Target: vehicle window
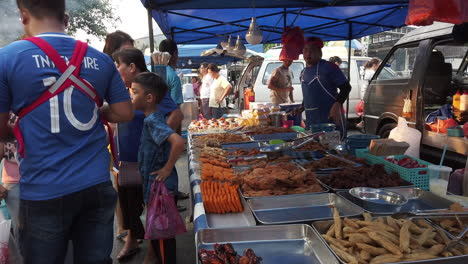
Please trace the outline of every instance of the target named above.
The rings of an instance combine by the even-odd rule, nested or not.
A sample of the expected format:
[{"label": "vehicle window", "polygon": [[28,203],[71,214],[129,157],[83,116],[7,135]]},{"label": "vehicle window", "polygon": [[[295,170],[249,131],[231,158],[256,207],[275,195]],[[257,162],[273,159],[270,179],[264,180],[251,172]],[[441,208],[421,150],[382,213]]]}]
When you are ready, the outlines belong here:
[{"label": "vehicle window", "polygon": [[406,79],[410,79],[412,75],[415,60],[417,51],[417,47],[402,47],[395,50],[389,59],[385,62],[385,66],[382,69],[377,77],[377,80]]},{"label": "vehicle window", "polygon": [[461,44],[449,43],[446,44],[443,44],[435,46],[433,50],[433,52],[439,52],[443,55],[445,62],[451,64],[452,69],[452,73],[455,75],[459,70],[464,70],[459,68],[462,66],[463,59],[464,59],[468,51],[468,47]]},{"label": "vehicle window", "polygon": [[[293,62],[290,67],[290,69],[293,74],[293,84],[300,84],[300,74],[304,67],[304,64],[301,62]],[[262,81],[263,85],[267,85],[273,71],[275,69],[281,66],[283,62],[272,62],[267,65]]]},{"label": "vehicle window", "polygon": [[357,68],[359,72],[360,79],[363,80],[364,76],[364,65],[366,64],[367,60],[356,60]]},{"label": "vehicle window", "polygon": [[347,79],[348,77],[348,65],[349,67],[348,61],[345,61],[343,60],[339,67],[340,67],[341,70],[346,77]]}]

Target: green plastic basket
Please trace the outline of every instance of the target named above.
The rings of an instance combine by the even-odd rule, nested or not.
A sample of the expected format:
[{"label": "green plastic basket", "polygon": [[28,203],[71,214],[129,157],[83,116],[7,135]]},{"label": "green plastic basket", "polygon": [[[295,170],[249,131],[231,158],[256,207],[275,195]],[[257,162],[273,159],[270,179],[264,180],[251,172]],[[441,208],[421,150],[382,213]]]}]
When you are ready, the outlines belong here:
[{"label": "green plastic basket", "polygon": [[[418,161],[419,165],[420,164],[426,165],[428,167],[422,168],[405,168],[393,163],[388,161],[384,159],[386,169],[387,167],[389,171],[399,173],[401,178],[408,181],[412,183],[417,187],[425,190],[429,190],[429,170],[428,166],[433,164],[413,157],[409,157]],[[392,157],[398,160],[410,156],[404,155],[396,155]]]},{"label": "green plastic basket", "polygon": [[369,164],[371,165],[380,164],[384,164],[384,157],[380,156],[376,156],[368,153],[368,149],[357,149],[356,148],[355,153],[357,157],[366,159]]}]

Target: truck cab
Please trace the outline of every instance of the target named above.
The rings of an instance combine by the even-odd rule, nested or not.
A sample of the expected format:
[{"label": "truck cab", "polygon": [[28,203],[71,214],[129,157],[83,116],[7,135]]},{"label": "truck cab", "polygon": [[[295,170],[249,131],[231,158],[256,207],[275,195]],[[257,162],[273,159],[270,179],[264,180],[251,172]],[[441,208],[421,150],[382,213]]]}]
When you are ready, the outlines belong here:
[{"label": "truck cab", "polygon": [[371,133],[379,135],[383,138],[387,138],[391,130],[397,126],[398,116],[402,116],[404,99],[411,99],[411,116],[406,118],[410,126],[422,132],[421,157],[426,160],[438,164],[445,144],[449,145],[445,164],[457,168],[464,167],[468,150],[467,138],[459,137],[449,137],[445,134],[434,132],[426,124],[425,120],[428,115],[446,104],[452,104],[451,98],[457,90],[468,90],[468,73],[467,69],[468,61],[468,26],[443,23],[436,23],[430,26],[420,27],[407,34],[397,42],[383,61],[371,80],[364,97],[364,104],[365,113],[364,117],[366,133]]}]

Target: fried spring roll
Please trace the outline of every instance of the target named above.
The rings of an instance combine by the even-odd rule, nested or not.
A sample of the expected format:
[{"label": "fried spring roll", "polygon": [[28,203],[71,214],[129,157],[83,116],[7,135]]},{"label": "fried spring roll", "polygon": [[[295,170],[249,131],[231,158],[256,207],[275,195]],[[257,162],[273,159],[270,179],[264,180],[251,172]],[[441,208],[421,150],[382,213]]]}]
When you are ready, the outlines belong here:
[{"label": "fried spring roll", "polygon": [[356,243],[356,246],[364,251],[368,252],[369,253],[373,256],[377,256],[385,254],[388,254],[388,251],[384,248],[380,248],[372,246],[367,244],[361,243]]},{"label": "fried spring roll", "polygon": [[345,226],[351,227],[355,229],[359,229],[360,227],[356,222],[350,219],[345,217],[343,220],[345,227],[347,227]]},{"label": "fried spring roll", "polygon": [[369,237],[383,247],[395,255],[402,255],[402,253],[398,246],[396,245],[386,238],[380,235],[376,232],[369,232]]},{"label": "fried spring roll", "polygon": [[401,255],[385,254],[383,255],[381,255],[374,258],[370,261],[370,264],[378,264],[395,262],[399,261],[402,257]]},{"label": "fried spring roll", "polygon": [[337,239],[341,239],[343,238],[342,233],[342,222],[338,211],[335,206],[333,209],[333,216],[334,222],[335,236]]},{"label": "fried spring roll", "polygon": [[403,225],[400,230],[399,245],[400,248],[402,252],[410,253],[410,238],[411,234],[410,234],[409,230],[411,223],[411,221],[410,220],[406,220],[406,221]]},{"label": "fried spring roll", "polygon": [[346,261],[349,264],[358,264],[358,260],[353,256],[346,252],[346,251],[339,248],[333,245],[330,245],[331,247],[339,257]]}]

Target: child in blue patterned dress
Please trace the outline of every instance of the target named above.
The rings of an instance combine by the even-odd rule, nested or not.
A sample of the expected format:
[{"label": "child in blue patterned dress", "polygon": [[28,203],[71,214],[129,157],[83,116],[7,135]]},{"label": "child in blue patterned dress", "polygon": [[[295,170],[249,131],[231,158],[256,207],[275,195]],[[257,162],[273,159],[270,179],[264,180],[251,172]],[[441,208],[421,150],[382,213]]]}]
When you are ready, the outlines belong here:
[{"label": "child in blue patterned dress", "polygon": [[[145,116],[138,157],[140,172],[143,178],[143,191],[145,204],[148,203],[148,199],[152,183],[155,181],[162,181],[170,192],[176,192],[178,188],[178,177],[174,166],[184,148],[185,141],[167,125],[164,115],[157,110],[156,106],[168,91],[168,87],[164,80],[158,75],[154,73],[146,72],[138,75],[133,81],[131,89],[132,93],[132,102],[135,109],[143,112]],[[152,246],[160,263],[176,263],[176,241],[175,238],[151,241]],[[164,262],[160,259],[164,255]],[[165,252],[160,252],[162,248]]]}]

